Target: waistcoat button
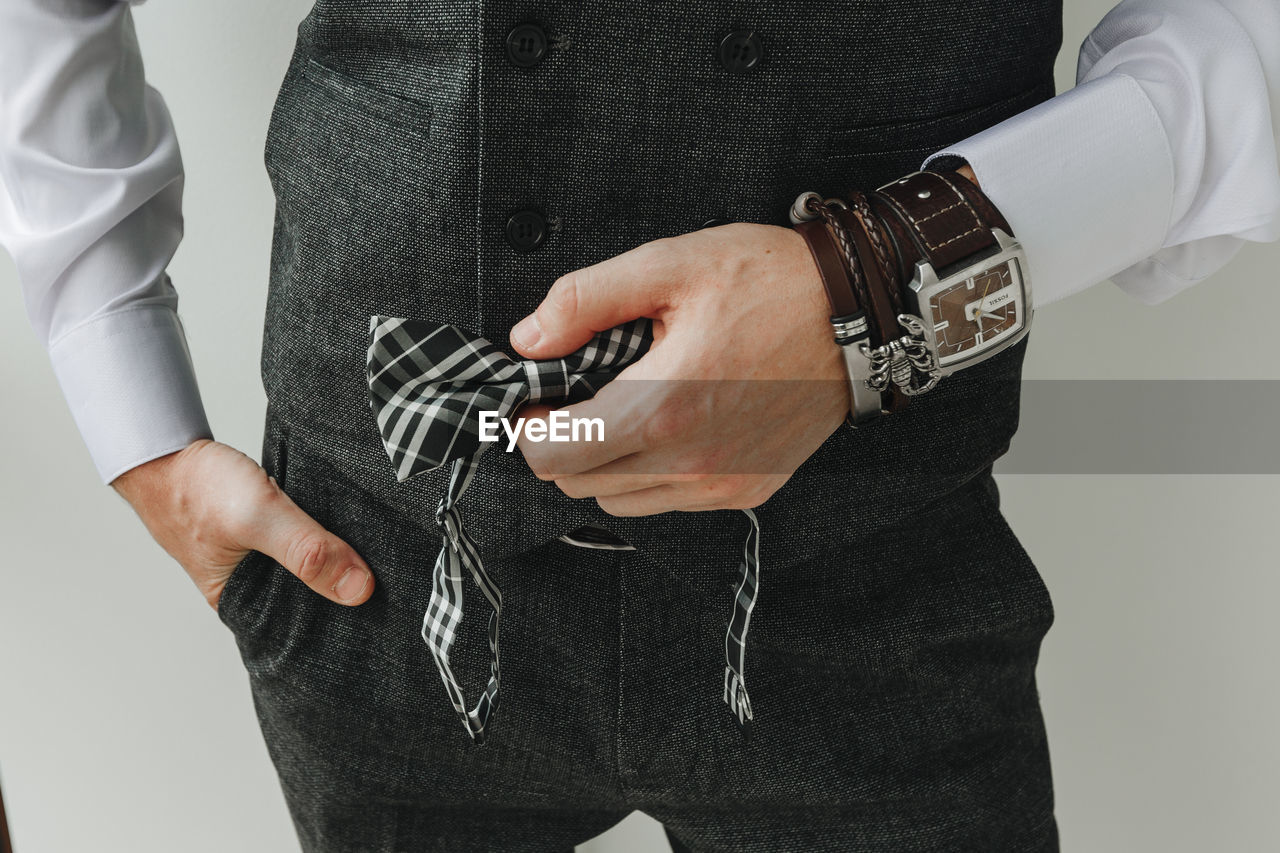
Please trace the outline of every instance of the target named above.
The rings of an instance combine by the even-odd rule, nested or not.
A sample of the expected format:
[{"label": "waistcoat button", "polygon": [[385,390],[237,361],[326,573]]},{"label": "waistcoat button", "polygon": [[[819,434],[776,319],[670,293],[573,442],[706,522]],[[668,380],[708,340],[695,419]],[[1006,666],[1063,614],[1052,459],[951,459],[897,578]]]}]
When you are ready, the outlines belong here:
[{"label": "waistcoat button", "polygon": [[531,67],[537,65],[545,55],[547,48],[547,40],[544,30],[535,23],[523,23],[514,27],[508,34],[506,40],[506,53],[509,60],[515,65],[521,67]]},{"label": "waistcoat button", "polygon": [[522,252],[531,251],[544,241],[546,234],[546,221],[543,215],[537,211],[527,209],[517,211],[511,214],[506,223],[505,232],[508,243],[516,250]]},{"label": "waistcoat button", "polygon": [[728,72],[736,74],[745,74],[759,64],[763,55],[763,46],[761,36],[754,30],[735,30],[725,35],[720,41],[717,52],[720,63]]}]

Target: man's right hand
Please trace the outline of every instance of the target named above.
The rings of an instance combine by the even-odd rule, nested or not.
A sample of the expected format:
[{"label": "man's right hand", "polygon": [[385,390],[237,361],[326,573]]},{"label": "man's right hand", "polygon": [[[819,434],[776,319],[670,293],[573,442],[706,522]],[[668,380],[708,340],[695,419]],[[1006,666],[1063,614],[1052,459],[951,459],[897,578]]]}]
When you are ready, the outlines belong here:
[{"label": "man's right hand", "polygon": [[182,449],[139,465],[114,478],[109,484],[131,504],[155,540],[183,567],[215,611],[227,579],[251,548],[272,557],[316,592],[337,603],[358,606],[369,598],[375,582],[366,562],[349,545],[304,513],[254,459],[229,446],[209,439],[198,439]]}]

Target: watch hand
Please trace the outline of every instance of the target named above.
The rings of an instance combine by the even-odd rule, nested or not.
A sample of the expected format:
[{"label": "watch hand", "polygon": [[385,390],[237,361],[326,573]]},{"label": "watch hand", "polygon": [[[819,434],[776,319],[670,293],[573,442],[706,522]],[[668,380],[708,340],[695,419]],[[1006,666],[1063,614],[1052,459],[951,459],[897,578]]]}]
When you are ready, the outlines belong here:
[{"label": "watch hand", "polygon": [[982,317],[985,313],[982,309],[983,304],[991,286],[992,280],[988,278],[986,285],[978,301],[974,308],[974,319],[977,323],[979,335],[984,332],[981,321]]}]

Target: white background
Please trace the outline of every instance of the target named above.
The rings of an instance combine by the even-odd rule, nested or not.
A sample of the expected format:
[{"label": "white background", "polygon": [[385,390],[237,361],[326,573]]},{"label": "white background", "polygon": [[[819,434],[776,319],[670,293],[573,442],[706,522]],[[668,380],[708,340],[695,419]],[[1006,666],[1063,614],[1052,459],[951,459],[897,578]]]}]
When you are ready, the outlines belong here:
[{"label": "white background", "polygon": [[[297,844],[253,714],[246,679],[231,637],[178,567],[149,537],[127,504],[97,479],[42,350],[26,322],[12,267],[0,257],[0,531],[5,564],[0,579],[0,766],[17,853],[224,851],[296,851]],[[1280,490],[1276,477],[1002,476],[1003,510],[1047,579],[1058,617],[1045,642],[1038,677],[1049,730],[1064,851],[1190,853],[1280,849],[1273,808],[1280,798],[1280,678],[1273,654],[1280,644],[1274,604],[1280,597],[1273,540]],[[215,435],[257,457],[265,402],[257,369],[271,234],[272,196],[261,161],[267,119],[307,1],[221,0],[217,3],[149,3],[135,12],[151,81],[164,93],[174,113],[187,167],[186,238],[171,269]],[[1029,378],[1280,378],[1269,326],[1280,313],[1280,245],[1251,245],[1221,274],[1160,306],[1142,307],[1108,283],[1038,312],[1025,375]],[[1073,85],[1077,45],[1112,4],[1107,0],[1072,0],[1058,70],[1059,92]],[[580,851],[665,851],[658,825],[638,813]]]}]

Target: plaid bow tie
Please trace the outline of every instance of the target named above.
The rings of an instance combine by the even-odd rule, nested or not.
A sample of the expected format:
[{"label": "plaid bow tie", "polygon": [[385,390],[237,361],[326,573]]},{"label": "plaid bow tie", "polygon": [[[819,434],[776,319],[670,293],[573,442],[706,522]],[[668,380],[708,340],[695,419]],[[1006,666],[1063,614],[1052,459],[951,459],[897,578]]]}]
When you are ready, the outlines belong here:
[{"label": "plaid bow tie", "polygon": [[[652,342],[651,323],[645,318],[599,333],[580,350],[560,360],[514,361],[488,341],[451,326],[404,318],[370,315],[367,372],[370,404],[398,482],[452,462],[450,481],[435,513],[443,544],[434,567],[431,597],[421,632],[434,657],[453,706],[475,743],[483,743],[487,725],[498,705],[500,679],[499,628],[502,599],[464,528],[456,504],[473,478],[479,459],[490,444],[480,440],[479,414],[487,411],[506,419],[527,403],[564,403],[587,399],[647,350]],[[491,606],[488,634],[491,657],[491,676],[475,707],[469,711],[448,659],[463,613],[463,569],[467,569]],[[759,525],[754,512],[744,510],[750,521],[733,613],[727,633],[724,698],[745,735],[752,716],[743,676],[745,637],[757,590]]]}]

